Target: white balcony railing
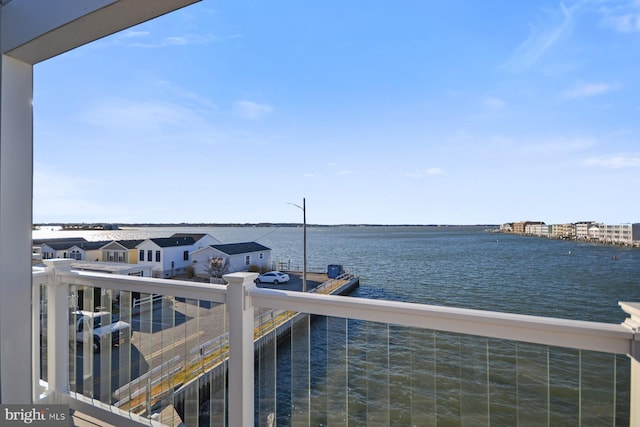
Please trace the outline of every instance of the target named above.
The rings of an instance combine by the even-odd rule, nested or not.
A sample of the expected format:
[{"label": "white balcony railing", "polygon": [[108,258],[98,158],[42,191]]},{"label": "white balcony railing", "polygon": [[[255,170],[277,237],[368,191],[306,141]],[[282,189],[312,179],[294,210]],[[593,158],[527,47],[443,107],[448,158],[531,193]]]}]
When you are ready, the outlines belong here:
[{"label": "white balcony railing", "polygon": [[[51,260],[46,271],[34,273],[34,337],[45,331],[41,343],[34,338],[34,348],[42,348],[33,358],[34,378],[42,378],[34,391],[38,400],[62,402],[114,425],[132,424],[265,426],[274,425],[358,424],[375,425],[435,425],[439,422],[476,425],[508,425],[525,420],[568,425],[638,425],[638,374],[635,339],[640,309],[633,303],[620,303],[631,316],[624,324],[609,324],[540,317],[258,288],[253,284],[254,274],[238,273],[225,276],[229,286],[71,271],[68,260]],[[112,311],[133,328],[133,337],[125,337],[113,348],[110,337],[94,337],[88,333],[79,344],[72,313],[78,309]],[[273,329],[254,344],[257,310],[263,319],[273,318]],[[277,324],[279,314],[291,311],[321,316],[313,321],[309,316],[287,317],[285,323]],[[265,310],[274,310],[271,317],[265,315]]]}]

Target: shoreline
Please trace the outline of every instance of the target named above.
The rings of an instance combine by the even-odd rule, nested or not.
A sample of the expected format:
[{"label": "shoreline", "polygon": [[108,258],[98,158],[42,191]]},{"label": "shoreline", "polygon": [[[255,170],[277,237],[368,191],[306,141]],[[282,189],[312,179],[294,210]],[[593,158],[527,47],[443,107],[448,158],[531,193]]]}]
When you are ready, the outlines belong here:
[{"label": "shoreline", "polygon": [[549,236],[533,234],[523,233],[518,233],[510,232],[499,230],[493,230],[489,231],[499,234],[519,236],[535,238],[544,238],[552,240],[556,240],[597,245],[605,246],[622,247],[634,249],[640,249],[640,241],[633,242],[631,243],[619,242],[601,241],[593,239],[588,239],[566,238],[555,236]]}]

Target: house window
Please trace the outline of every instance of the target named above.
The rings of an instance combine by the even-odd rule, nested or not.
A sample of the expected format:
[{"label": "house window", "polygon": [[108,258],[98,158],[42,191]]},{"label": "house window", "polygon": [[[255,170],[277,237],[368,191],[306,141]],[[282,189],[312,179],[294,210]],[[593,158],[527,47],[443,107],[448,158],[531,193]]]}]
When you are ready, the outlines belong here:
[{"label": "house window", "polygon": [[261,259],[262,261],[263,257],[263,253],[260,253],[259,255],[259,259]]},{"label": "house window", "polygon": [[161,260],[161,253],[158,249],[155,254],[155,260],[156,262],[160,262]]},{"label": "house window", "polygon": [[250,265],[250,255],[246,255],[245,258],[245,265],[248,266]]},{"label": "house window", "polygon": [[153,260],[153,251],[151,250],[147,250],[147,260],[148,262],[152,262]]},{"label": "house window", "polygon": [[183,259],[184,261],[188,261],[189,259],[189,252],[185,250],[183,253]]},{"label": "house window", "polygon": [[144,251],[145,250],[141,249],[139,251],[139,261],[144,261]]}]

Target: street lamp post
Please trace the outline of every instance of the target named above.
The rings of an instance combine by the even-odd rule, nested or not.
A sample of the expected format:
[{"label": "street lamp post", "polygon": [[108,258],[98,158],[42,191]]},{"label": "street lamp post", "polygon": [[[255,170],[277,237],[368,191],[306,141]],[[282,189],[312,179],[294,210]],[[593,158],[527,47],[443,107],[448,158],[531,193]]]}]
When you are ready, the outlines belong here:
[{"label": "street lamp post", "polygon": [[302,291],[307,293],[307,283],[306,279],[307,265],[307,255],[306,251],[307,247],[306,242],[306,201],[304,197],[302,207],[294,203],[288,203],[302,210],[303,212],[303,278]]}]

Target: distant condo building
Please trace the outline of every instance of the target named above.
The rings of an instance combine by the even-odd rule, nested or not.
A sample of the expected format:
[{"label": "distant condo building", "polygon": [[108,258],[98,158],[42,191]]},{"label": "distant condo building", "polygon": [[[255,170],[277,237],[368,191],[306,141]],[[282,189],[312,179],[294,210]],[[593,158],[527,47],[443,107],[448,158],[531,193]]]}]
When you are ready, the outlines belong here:
[{"label": "distant condo building", "polygon": [[520,221],[522,222],[517,222],[510,224],[513,233],[520,234],[531,234],[531,227],[533,226],[540,225],[544,225],[544,222],[524,221]]},{"label": "distant condo building", "polygon": [[597,226],[595,226],[593,221],[583,221],[575,223],[575,235],[576,239],[581,240],[591,239],[593,237],[590,233],[590,229],[595,227],[597,230]]},{"label": "distant condo building", "polygon": [[589,241],[610,244],[616,244],[632,246],[640,246],[640,223],[612,225],[605,224],[592,221],[583,221],[574,223],[556,224],[548,225],[541,221],[521,221],[517,222],[501,224],[500,229],[501,232],[527,235],[560,239]]}]

